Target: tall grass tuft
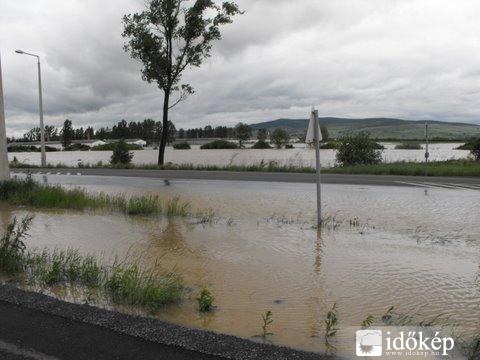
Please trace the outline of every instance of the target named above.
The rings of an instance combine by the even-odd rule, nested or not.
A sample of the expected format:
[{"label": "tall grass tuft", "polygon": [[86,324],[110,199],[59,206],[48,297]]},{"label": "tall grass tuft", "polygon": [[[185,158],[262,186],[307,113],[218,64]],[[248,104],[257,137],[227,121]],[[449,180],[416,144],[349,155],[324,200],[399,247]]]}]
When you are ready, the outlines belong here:
[{"label": "tall grass tuft", "polygon": [[118,304],[133,305],[137,305],[148,308],[151,311],[156,311],[161,307],[179,300],[182,294],[183,288],[179,279],[176,275],[172,273],[162,276],[153,270],[143,270],[138,265],[134,264],[126,266],[127,267],[115,263],[110,270],[104,285],[105,291],[113,302]]},{"label": "tall grass tuft", "polygon": [[28,251],[23,240],[28,230],[32,220],[31,215],[18,222],[16,218],[7,226],[7,230],[0,240],[0,271],[13,275],[21,275],[32,283],[50,286],[60,284],[67,286],[81,287],[87,290],[99,289],[106,298],[117,304],[123,304],[142,307],[154,312],[164,306],[178,301],[181,297],[183,290],[181,279],[173,273],[164,275],[153,269],[145,269],[136,264],[116,263],[111,267],[103,265],[93,256],[80,254],[78,250],[71,249],[50,251],[46,249],[39,251]]},{"label": "tall grass tuft", "polygon": [[41,252],[35,252],[29,253],[26,262],[28,270],[29,276],[32,280],[41,282],[42,284],[51,285],[62,283],[67,283],[71,285],[80,285],[89,288],[94,288],[99,286],[101,282],[103,269],[96,258],[90,255],[86,256],[81,255],[77,250],[70,249],[66,250],[60,250],[56,249],[52,252],[45,250]]},{"label": "tall grass tuft", "polygon": [[18,205],[45,208],[74,209],[76,210],[93,209],[101,209],[120,212],[129,215],[152,215],[159,214],[169,216],[195,216],[191,213],[189,203],[181,201],[179,197],[175,197],[169,200],[162,200],[158,195],[152,196],[137,196],[127,197],[123,195],[112,196],[104,194],[90,194],[81,189],[67,189],[57,186],[39,184],[29,177],[23,180],[12,180],[0,182],[0,199],[14,205]]},{"label": "tall grass tuft", "polygon": [[16,216],[7,226],[6,231],[0,240],[0,270],[9,274],[15,274],[23,271],[24,265],[26,246],[23,240],[27,236],[27,232],[33,219],[33,216],[26,216],[18,223]]}]

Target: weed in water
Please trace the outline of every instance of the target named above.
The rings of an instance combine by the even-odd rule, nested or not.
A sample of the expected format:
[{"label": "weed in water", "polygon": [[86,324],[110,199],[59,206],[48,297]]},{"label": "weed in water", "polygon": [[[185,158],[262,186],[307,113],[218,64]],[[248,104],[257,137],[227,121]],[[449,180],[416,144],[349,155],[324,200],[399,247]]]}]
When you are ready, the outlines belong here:
[{"label": "weed in water", "polygon": [[325,342],[328,343],[336,334],[338,330],[337,325],[338,327],[338,316],[337,305],[335,302],[331,309],[327,312],[327,315],[324,321],[326,327],[325,336]]},{"label": "weed in water", "polygon": [[136,264],[124,266],[117,264],[111,268],[104,285],[106,292],[114,303],[130,305],[138,305],[147,308],[153,312],[157,310],[162,306],[175,302],[180,298],[183,288],[178,278],[173,274],[169,274],[162,276],[153,270],[148,271],[142,269]]},{"label": "weed in water", "polygon": [[367,329],[371,327],[375,322],[375,317],[371,315],[369,315],[363,320],[361,325],[362,329]]},{"label": "weed in water", "polygon": [[189,204],[180,202],[180,201],[179,197],[174,197],[174,198],[168,201],[166,205],[166,215],[169,216],[187,216],[189,213]]},{"label": "weed in water", "polygon": [[213,308],[213,306],[214,298],[212,294],[207,288],[203,288],[200,293],[199,297],[197,299],[199,310],[201,312],[210,312]]},{"label": "weed in water", "polygon": [[264,340],[269,336],[274,334],[271,332],[269,332],[269,327],[273,322],[273,315],[271,311],[269,310],[264,314],[262,314],[262,323],[263,321],[262,328],[262,332],[261,336]]},{"label": "weed in water", "polygon": [[16,217],[8,224],[5,233],[0,240],[0,270],[10,274],[18,273],[22,271],[24,266],[25,254],[26,246],[23,239],[28,235],[27,232],[33,219],[33,216],[25,216],[19,223]]}]

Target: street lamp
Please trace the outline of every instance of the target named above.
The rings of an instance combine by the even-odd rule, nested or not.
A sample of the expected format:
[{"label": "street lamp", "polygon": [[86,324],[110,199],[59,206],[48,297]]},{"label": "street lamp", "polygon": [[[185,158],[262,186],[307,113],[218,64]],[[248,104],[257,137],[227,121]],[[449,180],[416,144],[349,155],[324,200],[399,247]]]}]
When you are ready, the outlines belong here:
[{"label": "street lamp", "polygon": [[8,180],[10,177],[8,158],[8,154],[6,134],[5,121],[4,103],[3,90],[2,78],[1,59],[0,55],[0,180],[3,181]]},{"label": "street lamp", "polygon": [[38,72],[38,76],[39,98],[39,111],[40,121],[41,143],[41,166],[46,168],[46,163],[45,140],[45,136],[43,116],[43,97],[42,93],[41,72],[40,57],[37,55],[25,52],[21,50],[14,51],[18,54],[32,56],[37,58]]}]

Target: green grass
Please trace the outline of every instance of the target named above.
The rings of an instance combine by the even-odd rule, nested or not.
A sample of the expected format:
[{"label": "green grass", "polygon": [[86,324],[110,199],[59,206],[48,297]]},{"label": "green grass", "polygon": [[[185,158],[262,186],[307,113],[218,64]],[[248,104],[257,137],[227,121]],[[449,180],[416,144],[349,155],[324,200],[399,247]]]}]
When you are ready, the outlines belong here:
[{"label": "green grass", "polygon": [[151,311],[156,311],[161,307],[174,302],[180,298],[183,288],[177,276],[173,273],[162,276],[153,270],[143,270],[136,264],[124,266],[115,264],[111,269],[105,281],[104,286],[105,291],[115,303],[135,306],[139,306],[147,308]]},{"label": "green grass", "polygon": [[[244,172],[279,172],[302,173],[314,173],[315,169],[308,166],[280,165],[275,161],[266,162],[262,160],[260,163],[249,165],[230,165],[226,166],[208,165],[178,164],[168,163],[162,166],[152,164],[120,166],[115,166],[103,165],[99,166],[86,164],[82,168],[108,168],[150,170],[173,170],[196,171],[221,171]],[[339,166],[321,169],[323,173],[350,174],[391,175],[400,175],[421,176],[425,176],[425,164],[421,162],[397,162],[393,163],[384,163],[372,165]],[[480,162],[471,160],[449,160],[445,161],[440,161],[430,162],[428,166],[428,176],[480,176]],[[31,168],[38,168],[38,166],[28,166]]]},{"label": "green grass", "polygon": [[199,312],[210,312],[213,308],[214,297],[211,292],[207,288],[203,288],[200,293],[199,297],[195,300],[197,300]]},{"label": "green grass", "polygon": [[55,249],[52,253],[44,249],[42,252],[28,252],[25,259],[25,267],[28,271],[30,278],[47,285],[52,285],[60,283],[66,283],[80,285],[89,288],[99,287],[103,276],[103,269],[95,257],[89,255],[84,257],[76,250],[71,249],[65,250],[59,250]]},{"label": "green grass", "polygon": [[122,195],[90,194],[81,189],[66,189],[59,186],[47,185],[39,184],[28,177],[24,180],[12,180],[0,182],[0,201],[5,201],[13,205],[17,205],[41,208],[70,209],[82,210],[89,209],[101,209],[119,212],[129,215],[152,215],[157,214],[169,216],[194,216],[190,209],[189,203],[181,201],[178,197],[166,200],[162,199],[157,195],[145,196],[138,196],[126,197]]},{"label": "green grass", "polygon": [[45,249],[41,251],[27,249],[24,240],[33,217],[27,216],[19,223],[16,218],[7,226],[7,230],[0,240],[0,272],[15,276],[30,283],[45,286],[61,285],[79,287],[89,290],[96,289],[101,290],[106,298],[115,304],[122,304],[141,307],[153,312],[157,311],[161,307],[180,300],[183,290],[183,285],[178,276],[173,273],[163,274],[154,269],[145,269],[135,263],[116,263],[112,266],[102,265],[97,258],[91,255],[83,255],[76,249],[60,250],[56,249],[52,251]]},{"label": "green grass", "polygon": [[[342,167],[336,167],[322,170],[325,173],[350,174],[392,175],[424,176],[426,167],[424,163],[405,162],[398,162],[389,164],[367,165],[348,166]],[[450,161],[438,162],[429,162],[427,170],[428,176],[469,176],[473,177],[480,176],[480,162],[465,160],[448,160]]]}]

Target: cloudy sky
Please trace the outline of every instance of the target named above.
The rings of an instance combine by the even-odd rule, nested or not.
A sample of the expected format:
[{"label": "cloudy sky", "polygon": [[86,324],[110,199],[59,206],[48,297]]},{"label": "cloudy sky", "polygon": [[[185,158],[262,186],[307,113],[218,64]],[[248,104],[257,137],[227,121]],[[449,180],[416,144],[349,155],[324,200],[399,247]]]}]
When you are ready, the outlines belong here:
[{"label": "cloudy sky", "polygon": [[[202,67],[189,70],[185,77],[196,89],[196,93],[172,112],[172,119],[178,128],[225,124],[231,125],[240,121],[251,123],[283,117],[306,118],[311,104],[318,106],[321,116],[360,117],[392,117],[480,122],[480,2],[476,0],[240,0],[236,1],[246,13],[224,29],[224,39],[215,45],[212,57]],[[155,85],[145,84],[140,77],[140,64],[130,59],[123,49],[121,16],[142,9],[145,0],[0,0],[0,50],[2,54],[8,135],[18,135],[38,123],[38,101],[35,58],[13,54],[16,48],[40,54],[42,58],[46,124],[60,125],[65,118],[70,118],[76,126],[92,125],[96,127],[112,124],[123,118],[129,121],[147,118],[161,119],[162,94]]]}]

